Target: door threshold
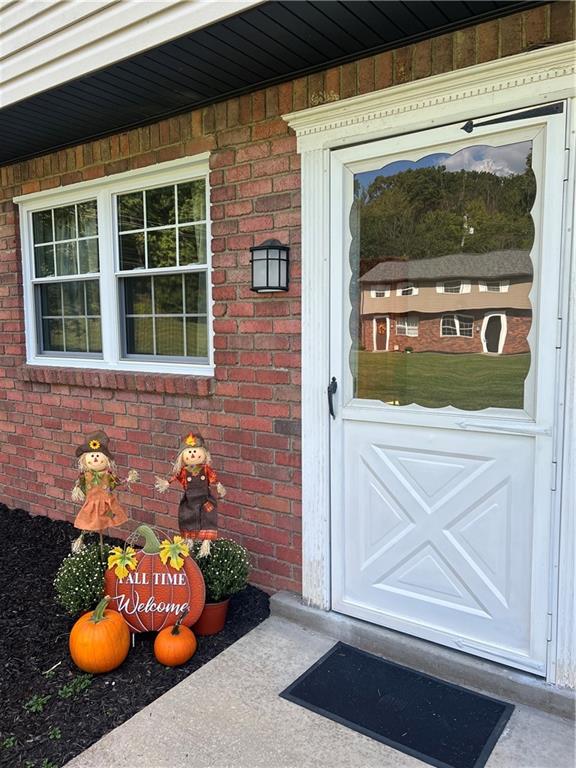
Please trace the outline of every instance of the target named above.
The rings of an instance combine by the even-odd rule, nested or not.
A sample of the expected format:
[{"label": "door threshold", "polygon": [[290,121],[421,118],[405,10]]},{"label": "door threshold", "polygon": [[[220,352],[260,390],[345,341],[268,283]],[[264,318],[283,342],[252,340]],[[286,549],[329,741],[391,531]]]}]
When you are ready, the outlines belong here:
[{"label": "door threshold", "polygon": [[576,699],[576,693],[550,684],[540,677],[392,630],[331,611],[326,611],[305,605],[300,596],[290,592],[282,591],[273,595],[269,601],[272,614],[289,620],[395,662],[454,683],[518,704],[529,706],[565,718],[574,718]]}]

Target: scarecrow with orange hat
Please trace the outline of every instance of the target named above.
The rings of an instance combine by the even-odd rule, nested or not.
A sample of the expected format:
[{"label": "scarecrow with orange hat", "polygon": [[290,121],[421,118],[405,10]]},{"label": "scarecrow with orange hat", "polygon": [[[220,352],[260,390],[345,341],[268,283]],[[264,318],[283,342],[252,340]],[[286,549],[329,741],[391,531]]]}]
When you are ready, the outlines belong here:
[{"label": "scarecrow with orange hat", "polygon": [[210,553],[210,541],[217,539],[217,509],[218,499],[224,497],[226,491],[211,466],[211,457],[201,434],[188,433],[181,442],[178,455],[172,469],[172,475],[167,479],[156,477],[155,487],[161,493],[165,492],[173,481],[179,481],[184,491],[179,506],[178,515],[180,532],[183,537],[190,539],[199,539],[203,541],[199,555],[203,556]]}]

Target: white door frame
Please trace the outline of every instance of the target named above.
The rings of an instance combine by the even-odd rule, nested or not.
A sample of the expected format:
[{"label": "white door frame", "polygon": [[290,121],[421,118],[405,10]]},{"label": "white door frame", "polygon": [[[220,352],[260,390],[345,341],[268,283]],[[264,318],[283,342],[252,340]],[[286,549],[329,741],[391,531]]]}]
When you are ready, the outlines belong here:
[{"label": "white door frame", "polygon": [[[330,283],[330,149],[435,127],[455,122],[575,97],[576,44],[566,43],[549,48],[522,54],[338,102],[334,102],[284,116],[297,135],[302,161],[302,418],[304,439],[302,449],[303,479],[303,597],[307,604],[330,610],[330,429],[326,395],[330,374],[329,296],[325,288]],[[555,615],[551,617],[552,637],[547,679],[558,684],[574,685],[576,681],[576,654],[572,646],[574,591],[573,563],[576,556],[573,533],[576,502],[576,472],[568,460],[557,475],[557,506],[553,513],[553,538],[556,542],[550,585]],[[566,322],[559,326],[559,340],[569,352],[567,358],[559,359],[559,381],[566,384],[571,399],[560,413],[565,398],[556,393],[558,412],[557,459],[561,457],[563,443],[572,457],[576,435],[576,407],[575,403],[576,353],[574,334],[568,334],[568,310],[574,311],[576,291],[570,288],[571,252],[574,240],[572,202],[566,199],[563,229],[563,285],[561,313]],[[570,103],[571,127],[566,146],[574,146],[574,107]],[[334,406],[340,407],[337,393]],[[560,495],[561,481],[566,492]]]},{"label": "white door frame", "polygon": [[489,318],[494,317],[500,317],[501,321],[501,326],[498,347],[497,354],[502,354],[507,334],[507,316],[505,312],[491,312],[486,314],[485,314],[482,322],[480,336],[484,354],[487,353],[487,344],[485,334]]}]

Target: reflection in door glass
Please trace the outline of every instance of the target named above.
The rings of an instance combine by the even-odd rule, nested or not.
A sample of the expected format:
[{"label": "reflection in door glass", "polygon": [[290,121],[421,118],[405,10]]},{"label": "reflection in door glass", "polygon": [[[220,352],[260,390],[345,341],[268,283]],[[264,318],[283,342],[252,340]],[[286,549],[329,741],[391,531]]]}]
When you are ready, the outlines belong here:
[{"label": "reflection in door glass", "polygon": [[351,358],[355,397],[380,400],[392,405],[417,404],[435,409],[449,405],[470,411],[491,407],[523,409],[524,405],[524,382],[530,366],[530,351],[527,338],[532,322],[531,291],[533,274],[530,252],[534,238],[534,225],[530,213],[536,194],[536,181],[531,168],[532,142],[527,141],[499,147],[471,146],[453,154],[435,153],[414,161],[396,161],[376,170],[356,174],[351,223],[353,241],[350,254],[352,277],[350,288],[353,310],[350,324],[353,342]]}]

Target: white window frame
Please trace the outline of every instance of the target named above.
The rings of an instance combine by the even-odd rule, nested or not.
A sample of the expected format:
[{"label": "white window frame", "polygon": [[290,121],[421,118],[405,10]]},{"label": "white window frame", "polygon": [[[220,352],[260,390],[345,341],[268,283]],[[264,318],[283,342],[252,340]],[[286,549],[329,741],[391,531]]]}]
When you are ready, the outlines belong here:
[{"label": "white window frame", "polygon": [[[458,280],[457,278],[453,280],[438,281],[436,287],[436,292],[442,294],[453,294],[453,295],[471,293],[471,285],[470,281]],[[458,290],[447,290],[447,283],[459,283]]]},{"label": "white window frame", "polygon": [[386,284],[381,288],[372,288],[370,292],[371,298],[388,298],[390,295],[390,284]]},{"label": "white window frame", "polygon": [[[478,285],[479,289],[479,292],[506,293],[509,291],[510,281],[508,280],[486,280],[484,281],[479,281]],[[494,286],[498,285],[498,288],[494,289]]]},{"label": "white window frame", "polygon": [[[414,282],[408,281],[397,283],[396,296],[414,296],[418,295],[418,288]],[[411,291],[406,293],[403,291],[407,291]]]},{"label": "white window frame", "polygon": [[[51,367],[85,368],[150,373],[182,374],[200,376],[212,376],[214,372],[213,325],[211,271],[211,237],[209,171],[209,152],[191,157],[183,158],[87,182],[82,182],[54,190],[20,196],[14,199],[20,210],[27,364],[36,366]],[[179,267],[162,269],[160,274],[171,274],[192,271],[207,271],[207,297],[208,361],[202,364],[171,358],[167,361],[127,357],[122,357],[122,332],[120,312],[118,240],[116,214],[116,199],[119,194],[183,182],[203,177],[206,185],[206,234],[207,244],[206,265],[199,265],[197,270]],[[102,329],[102,357],[80,353],[62,356],[58,353],[40,352],[34,290],[34,250],[32,230],[32,214],[37,211],[83,201],[87,199],[96,199],[98,208],[98,231],[100,266],[100,286]],[[125,276],[159,274],[158,270],[137,270],[121,273]]]},{"label": "white window frame", "polygon": [[[440,320],[440,336],[444,338],[474,338],[474,319],[472,315],[467,315],[463,313],[450,312],[443,314]],[[447,334],[443,333],[443,323],[446,318],[453,318],[456,330],[456,334]],[[460,324],[460,317],[470,321],[471,325],[471,334],[469,335],[461,333]]]},{"label": "white window frame", "polygon": [[[417,338],[419,335],[419,317],[415,314],[398,317],[396,320],[396,336],[403,336],[411,338]],[[402,325],[405,330],[400,330]]]}]

